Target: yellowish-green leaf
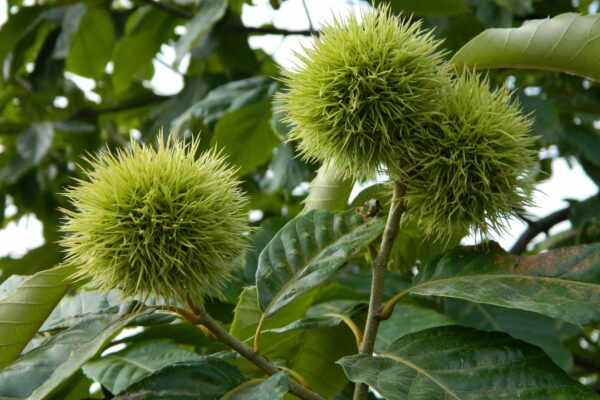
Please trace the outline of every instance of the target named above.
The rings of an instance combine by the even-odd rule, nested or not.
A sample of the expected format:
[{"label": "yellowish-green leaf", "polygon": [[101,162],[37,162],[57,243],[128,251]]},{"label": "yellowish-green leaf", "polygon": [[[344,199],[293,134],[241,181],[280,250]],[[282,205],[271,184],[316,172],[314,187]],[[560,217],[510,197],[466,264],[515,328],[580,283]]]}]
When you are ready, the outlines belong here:
[{"label": "yellowish-green leaf", "polygon": [[69,277],[74,271],[72,266],[61,266],[37,273],[25,280],[16,288],[14,292],[0,301],[0,368],[16,359],[29,341],[36,333],[40,327],[64,295],[71,284]]},{"label": "yellowish-green leaf", "polygon": [[536,69],[568,73],[600,81],[600,65],[598,61],[598,55],[600,51],[600,15],[583,16],[575,13],[565,13],[549,19],[527,21],[520,28],[498,29],[488,29],[474,38],[459,50],[452,59],[458,70],[470,69],[509,68]]}]

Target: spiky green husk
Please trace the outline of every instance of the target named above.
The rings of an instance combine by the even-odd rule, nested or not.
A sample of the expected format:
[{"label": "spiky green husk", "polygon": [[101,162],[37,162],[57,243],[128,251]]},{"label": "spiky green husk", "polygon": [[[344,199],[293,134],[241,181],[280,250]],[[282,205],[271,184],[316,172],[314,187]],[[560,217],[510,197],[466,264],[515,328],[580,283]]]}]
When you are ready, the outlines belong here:
[{"label": "spiky green husk", "polygon": [[488,79],[481,79],[475,74],[468,73],[456,78],[443,96],[442,119],[419,133],[419,140],[414,143],[415,150],[409,159],[399,160],[402,173],[398,178],[407,186],[406,199],[409,211],[408,217],[418,220],[428,234],[440,238],[445,238],[454,233],[465,233],[471,228],[483,235],[493,231],[502,233],[507,219],[522,211],[529,204],[533,186],[532,173],[537,155],[533,145],[536,138],[529,134],[531,120],[522,114],[518,105],[511,101],[510,94],[504,87],[490,92]]},{"label": "spiky green husk", "polygon": [[447,84],[448,80],[441,53],[435,51],[440,44],[428,33],[422,31],[419,22],[404,22],[385,6],[361,13],[362,23],[354,13],[342,21],[337,19],[323,28],[320,38],[314,40],[314,47],[304,49],[305,55],[297,55],[301,63],[295,70],[285,71],[283,80],[290,89],[278,95],[292,129],[290,138],[299,141],[299,149],[307,160],[322,162],[333,162],[339,175],[345,178],[369,178],[382,166],[387,166],[410,145],[411,135],[437,112],[440,88]]},{"label": "spiky green husk", "polygon": [[75,210],[64,210],[66,218],[61,230],[67,234],[61,244],[66,247],[68,261],[78,267],[77,277],[90,278],[90,287],[102,290],[120,289],[125,296],[144,297],[155,295],[168,301],[184,302],[188,296],[198,302],[209,293],[216,294],[229,274],[229,262],[246,248],[247,214],[243,211],[247,202],[234,175],[236,171],[228,167],[222,155],[214,151],[205,152],[197,158],[198,142],[187,145],[177,141],[167,142],[160,137],[157,150],[145,145],[133,143],[131,150],[119,150],[115,154],[101,153],[87,160],[92,168],[85,173],[87,178],[68,190],[67,195]]}]

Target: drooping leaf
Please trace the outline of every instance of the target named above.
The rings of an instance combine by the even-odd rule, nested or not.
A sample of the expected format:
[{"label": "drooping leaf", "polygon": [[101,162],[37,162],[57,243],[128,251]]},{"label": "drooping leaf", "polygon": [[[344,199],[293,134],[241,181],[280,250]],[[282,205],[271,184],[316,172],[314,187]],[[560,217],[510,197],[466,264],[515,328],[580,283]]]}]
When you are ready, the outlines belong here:
[{"label": "drooping leaf", "polygon": [[352,210],[340,213],[332,213],[325,211],[315,210],[300,216],[289,222],[271,241],[263,250],[259,258],[256,280],[260,307],[266,316],[270,316],[297,297],[320,284],[361,248],[375,239],[383,231],[384,219],[376,217],[366,223],[358,213]]},{"label": "drooping leaf", "polygon": [[479,303],[483,303],[535,312],[576,324],[585,324],[600,320],[600,244],[567,247],[532,256],[517,256],[508,254],[494,243],[453,249],[427,265],[418,276],[413,286],[405,290],[405,295],[410,293],[458,298]]},{"label": "drooping leaf", "polygon": [[203,358],[199,355],[166,340],[154,340],[134,343],[122,350],[88,362],[83,367],[84,373],[107,388],[114,394],[119,394],[136,382],[164,367],[179,362],[197,361]]},{"label": "drooping leaf", "polygon": [[565,13],[549,19],[526,21],[521,27],[504,29],[497,28],[486,30],[473,39],[457,52],[451,60],[459,70],[470,68],[484,69],[493,68],[515,68],[536,69],[569,73],[600,81],[600,69],[598,65],[596,56],[600,48],[600,15],[590,15],[584,16],[572,13]]},{"label": "drooping leaf", "polygon": [[132,320],[139,316],[139,313],[127,313],[130,306],[126,305],[120,309],[115,308],[100,314],[94,315],[76,324],[72,327],[50,338],[42,345],[22,356],[0,371],[0,397],[27,398],[31,400],[38,400],[45,399],[58,390],[80,369],[83,364],[100,353],[115,335]]},{"label": "drooping leaf", "polygon": [[483,304],[472,303],[456,299],[446,299],[444,306],[445,312],[455,320],[464,325],[481,330],[506,332],[514,338],[519,339],[542,348],[547,355],[559,366],[566,371],[570,371],[573,363],[572,356],[568,349],[562,342],[576,334],[580,331],[576,326],[535,313]]},{"label": "drooping leaf", "polygon": [[259,76],[236,81],[230,82],[216,88],[211,91],[201,100],[193,104],[172,123],[173,128],[175,135],[181,135],[188,126],[196,119],[201,119],[205,125],[212,127],[220,118],[226,114],[242,108],[264,102],[272,97],[277,88],[277,83],[271,79],[263,76]]},{"label": "drooping leaf", "polygon": [[405,336],[390,345],[388,350],[373,357],[365,355],[355,355],[344,358],[339,361],[351,381],[367,383],[386,399],[471,400],[500,399],[550,399],[590,400],[600,398],[595,393],[570,377],[558,367],[538,348],[514,339],[504,333],[476,331],[470,328],[453,326],[436,328]]},{"label": "drooping leaf", "polygon": [[219,398],[245,380],[242,374],[235,367],[224,361],[213,358],[206,358],[202,360],[190,362],[184,362],[167,366],[153,373],[131,387],[125,392],[116,397],[115,400],[135,400],[139,399],[152,400],[211,400]]},{"label": "drooping leaf", "polygon": [[284,371],[281,371],[264,380],[252,381],[246,382],[227,393],[221,400],[282,400],[287,392],[288,390],[288,373]]},{"label": "drooping leaf", "polygon": [[66,69],[76,74],[98,80],[104,75],[105,68],[112,55],[115,37],[113,24],[109,13],[103,8],[92,8],[82,16],[76,32],[72,37],[69,50],[66,59]]},{"label": "drooping leaf", "polygon": [[53,269],[40,272],[26,279],[7,297],[0,300],[0,367],[5,366],[15,360],[64,295],[71,284],[69,277],[75,270],[70,266],[60,266]]},{"label": "drooping leaf", "polygon": [[310,184],[309,194],[304,201],[305,206],[304,211],[318,210],[337,211],[346,209],[348,203],[348,199],[354,185],[354,181],[349,179],[340,178],[336,173],[334,168],[324,163],[319,169],[316,176]]},{"label": "drooping leaf", "polygon": [[227,0],[203,0],[201,3],[201,9],[186,25],[186,32],[178,41],[175,46],[176,60],[177,62],[181,61],[185,54],[192,49],[195,43],[199,41],[206,32],[218,21],[223,17],[227,8]]},{"label": "drooping leaf", "polygon": [[20,134],[17,140],[17,151],[22,158],[34,166],[38,164],[47,153],[51,146],[54,134],[53,128],[50,123],[41,123],[32,126],[31,128]]},{"label": "drooping leaf", "polygon": [[129,18],[126,34],[117,42],[113,54],[114,69],[112,77],[112,82],[117,93],[123,93],[129,88],[137,74],[141,74],[152,67],[152,60],[160,48],[161,44],[166,42],[172,35],[176,21],[166,13],[149,6],[136,10]]},{"label": "drooping leaf", "polygon": [[52,56],[55,59],[66,59],[69,53],[73,36],[77,32],[82,18],[88,10],[86,5],[81,3],[77,3],[68,7],[62,22],[61,31],[57,39],[55,47]]}]

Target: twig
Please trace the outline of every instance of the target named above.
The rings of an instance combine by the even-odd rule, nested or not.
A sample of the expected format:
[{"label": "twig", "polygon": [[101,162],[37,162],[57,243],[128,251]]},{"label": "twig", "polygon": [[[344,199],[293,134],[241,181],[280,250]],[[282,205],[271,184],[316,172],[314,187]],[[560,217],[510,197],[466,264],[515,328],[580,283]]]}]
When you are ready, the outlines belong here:
[{"label": "twig", "polygon": [[309,10],[306,3],[306,0],[302,0],[301,2],[306,15],[308,21],[311,34],[316,32]]},{"label": "twig", "polygon": [[[372,355],[374,347],[380,320],[378,315],[383,302],[384,294],[385,275],[394,241],[397,234],[400,219],[405,209],[403,197],[406,189],[401,183],[395,181],[393,194],[388,219],[384,231],[380,250],[372,266],[373,273],[368,314],[364,335],[360,349],[360,354]],[[355,386],[354,400],[366,400],[368,395],[368,387],[365,383],[360,383]]]},{"label": "twig", "polygon": [[191,19],[195,16],[192,13],[184,9],[173,6],[169,4],[158,1],[150,0],[139,0],[142,2],[153,6],[177,17],[185,19]]},{"label": "twig", "polygon": [[314,34],[318,34],[320,32],[308,30],[291,30],[281,29],[273,27],[256,27],[236,26],[232,26],[229,30],[234,33],[255,34],[259,34],[263,35],[268,34],[280,35],[289,36],[293,35],[304,36],[310,36]]},{"label": "twig", "polygon": [[[264,357],[234,337],[207,313],[204,308],[190,303],[193,313],[185,312],[180,315],[194,325],[201,324],[210,330],[217,339],[237,352],[264,372],[270,375],[278,373],[281,370],[275,366]],[[298,397],[305,400],[325,400],[319,394],[293,381],[289,380],[289,392]]]},{"label": "twig", "polygon": [[536,221],[529,221],[527,228],[521,235],[510,250],[510,254],[521,255],[526,249],[528,243],[536,237],[539,233],[546,232],[555,225],[567,219],[570,213],[570,207],[566,207]]}]

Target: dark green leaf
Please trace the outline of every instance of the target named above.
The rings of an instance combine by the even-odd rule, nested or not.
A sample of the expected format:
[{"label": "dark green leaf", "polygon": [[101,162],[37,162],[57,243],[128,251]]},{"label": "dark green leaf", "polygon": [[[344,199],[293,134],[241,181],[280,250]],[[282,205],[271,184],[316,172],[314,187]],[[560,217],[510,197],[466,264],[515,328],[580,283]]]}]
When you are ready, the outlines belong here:
[{"label": "dark green leaf", "polygon": [[24,132],[20,134],[17,140],[17,150],[22,159],[33,166],[38,165],[42,158],[46,155],[52,144],[54,133],[52,124],[48,123],[40,123],[33,126]]},{"label": "dark green leaf", "polygon": [[584,400],[599,399],[598,395],[567,375],[550,361],[544,353],[538,348],[516,340],[503,333],[487,333],[463,327],[440,327],[405,336],[392,344],[387,351],[374,357],[363,355],[354,355],[339,360],[351,381],[367,383],[385,398],[390,399],[466,400],[507,399],[555,399]]},{"label": "dark green leaf", "polygon": [[458,14],[470,11],[464,0],[443,0],[431,1],[409,0],[388,0],[392,8],[396,12],[401,12],[410,15],[424,16],[427,15],[447,15]]},{"label": "dark green leaf", "polygon": [[98,355],[118,332],[140,314],[125,314],[130,309],[126,306],[122,310],[112,309],[104,313],[92,316],[76,324],[72,327],[50,338],[42,345],[24,355],[0,371],[0,396],[21,398],[25,397],[31,400],[38,400],[45,399],[64,385],[81,367],[85,362]]},{"label": "dark green leaf", "polygon": [[300,216],[289,222],[272,240],[260,254],[256,278],[260,306],[266,316],[270,316],[297,297],[320,284],[360,249],[374,240],[382,232],[385,221],[381,218],[376,218],[366,222],[353,210],[341,213],[334,213],[316,210]]},{"label": "dark green leaf", "polygon": [[67,296],[63,298],[43,324],[39,331],[44,332],[68,328],[91,314],[95,314],[108,308],[116,306],[122,302],[121,294],[116,290],[112,290],[107,293],[103,293],[96,291],[83,290],[72,296]]},{"label": "dark green leaf", "polygon": [[284,370],[264,380],[256,382],[246,382],[229,392],[223,399],[232,400],[282,400],[287,392],[288,390],[288,374]]},{"label": "dark green leaf", "polygon": [[406,335],[441,326],[454,325],[455,323],[451,318],[432,309],[421,306],[417,304],[401,303],[396,305],[394,312],[390,318],[381,322],[378,332],[375,351],[384,351],[396,340]]},{"label": "dark green leaf", "polygon": [[194,119],[201,119],[208,126],[213,126],[223,115],[241,108],[263,102],[271,98],[277,88],[277,84],[271,79],[261,76],[230,82],[224,85],[220,86],[209,92],[205,98],[191,106],[174,121],[172,125],[175,133],[181,135]]},{"label": "dark green leaf", "polygon": [[78,3],[69,6],[65,14],[65,17],[62,22],[61,31],[57,39],[56,45],[52,57],[55,59],[66,59],[69,53],[73,36],[78,29],[82,18],[88,9],[85,4]]},{"label": "dark green leaf", "polygon": [[542,348],[551,359],[565,371],[570,371],[573,363],[572,356],[567,348],[563,343],[564,340],[571,337],[579,332],[579,327],[538,314],[530,312],[482,304],[472,303],[455,299],[446,299],[445,304],[445,312],[455,320],[467,326],[486,331],[500,331],[508,333],[514,338],[519,339]]},{"label": "dark green leaf", "polygon": [[148,376],[114,399],[117,400],[135,400],[139,399],[150,400],[213,400],[219,398],[229,391],[243,382],[244,378],[236,368],[224,361],[212,358],[207,358],[203,360],[169,365]]},{"label": "dark green leaf", "polygon": [[107,388],[114,394],[118,394],[140,380],[162,368],[175,363],[201,360],[201,356],[166,340],[157,340],[134,343],[122,350],[88,362],[83,367],[84,373]]},{"label": "dark green leaf", "polygon": [[505,253],[495,242],[477,247],[465,247],[452,250],[439,259],[427,265],[418,276],[415,285],[404,292],[410,293],[458,298],[480,303],[485,303],[535,312],[576,324],[584,324],[600,320],[600,248],[600,244],[568,247],[532,256],[516,256]]}]

